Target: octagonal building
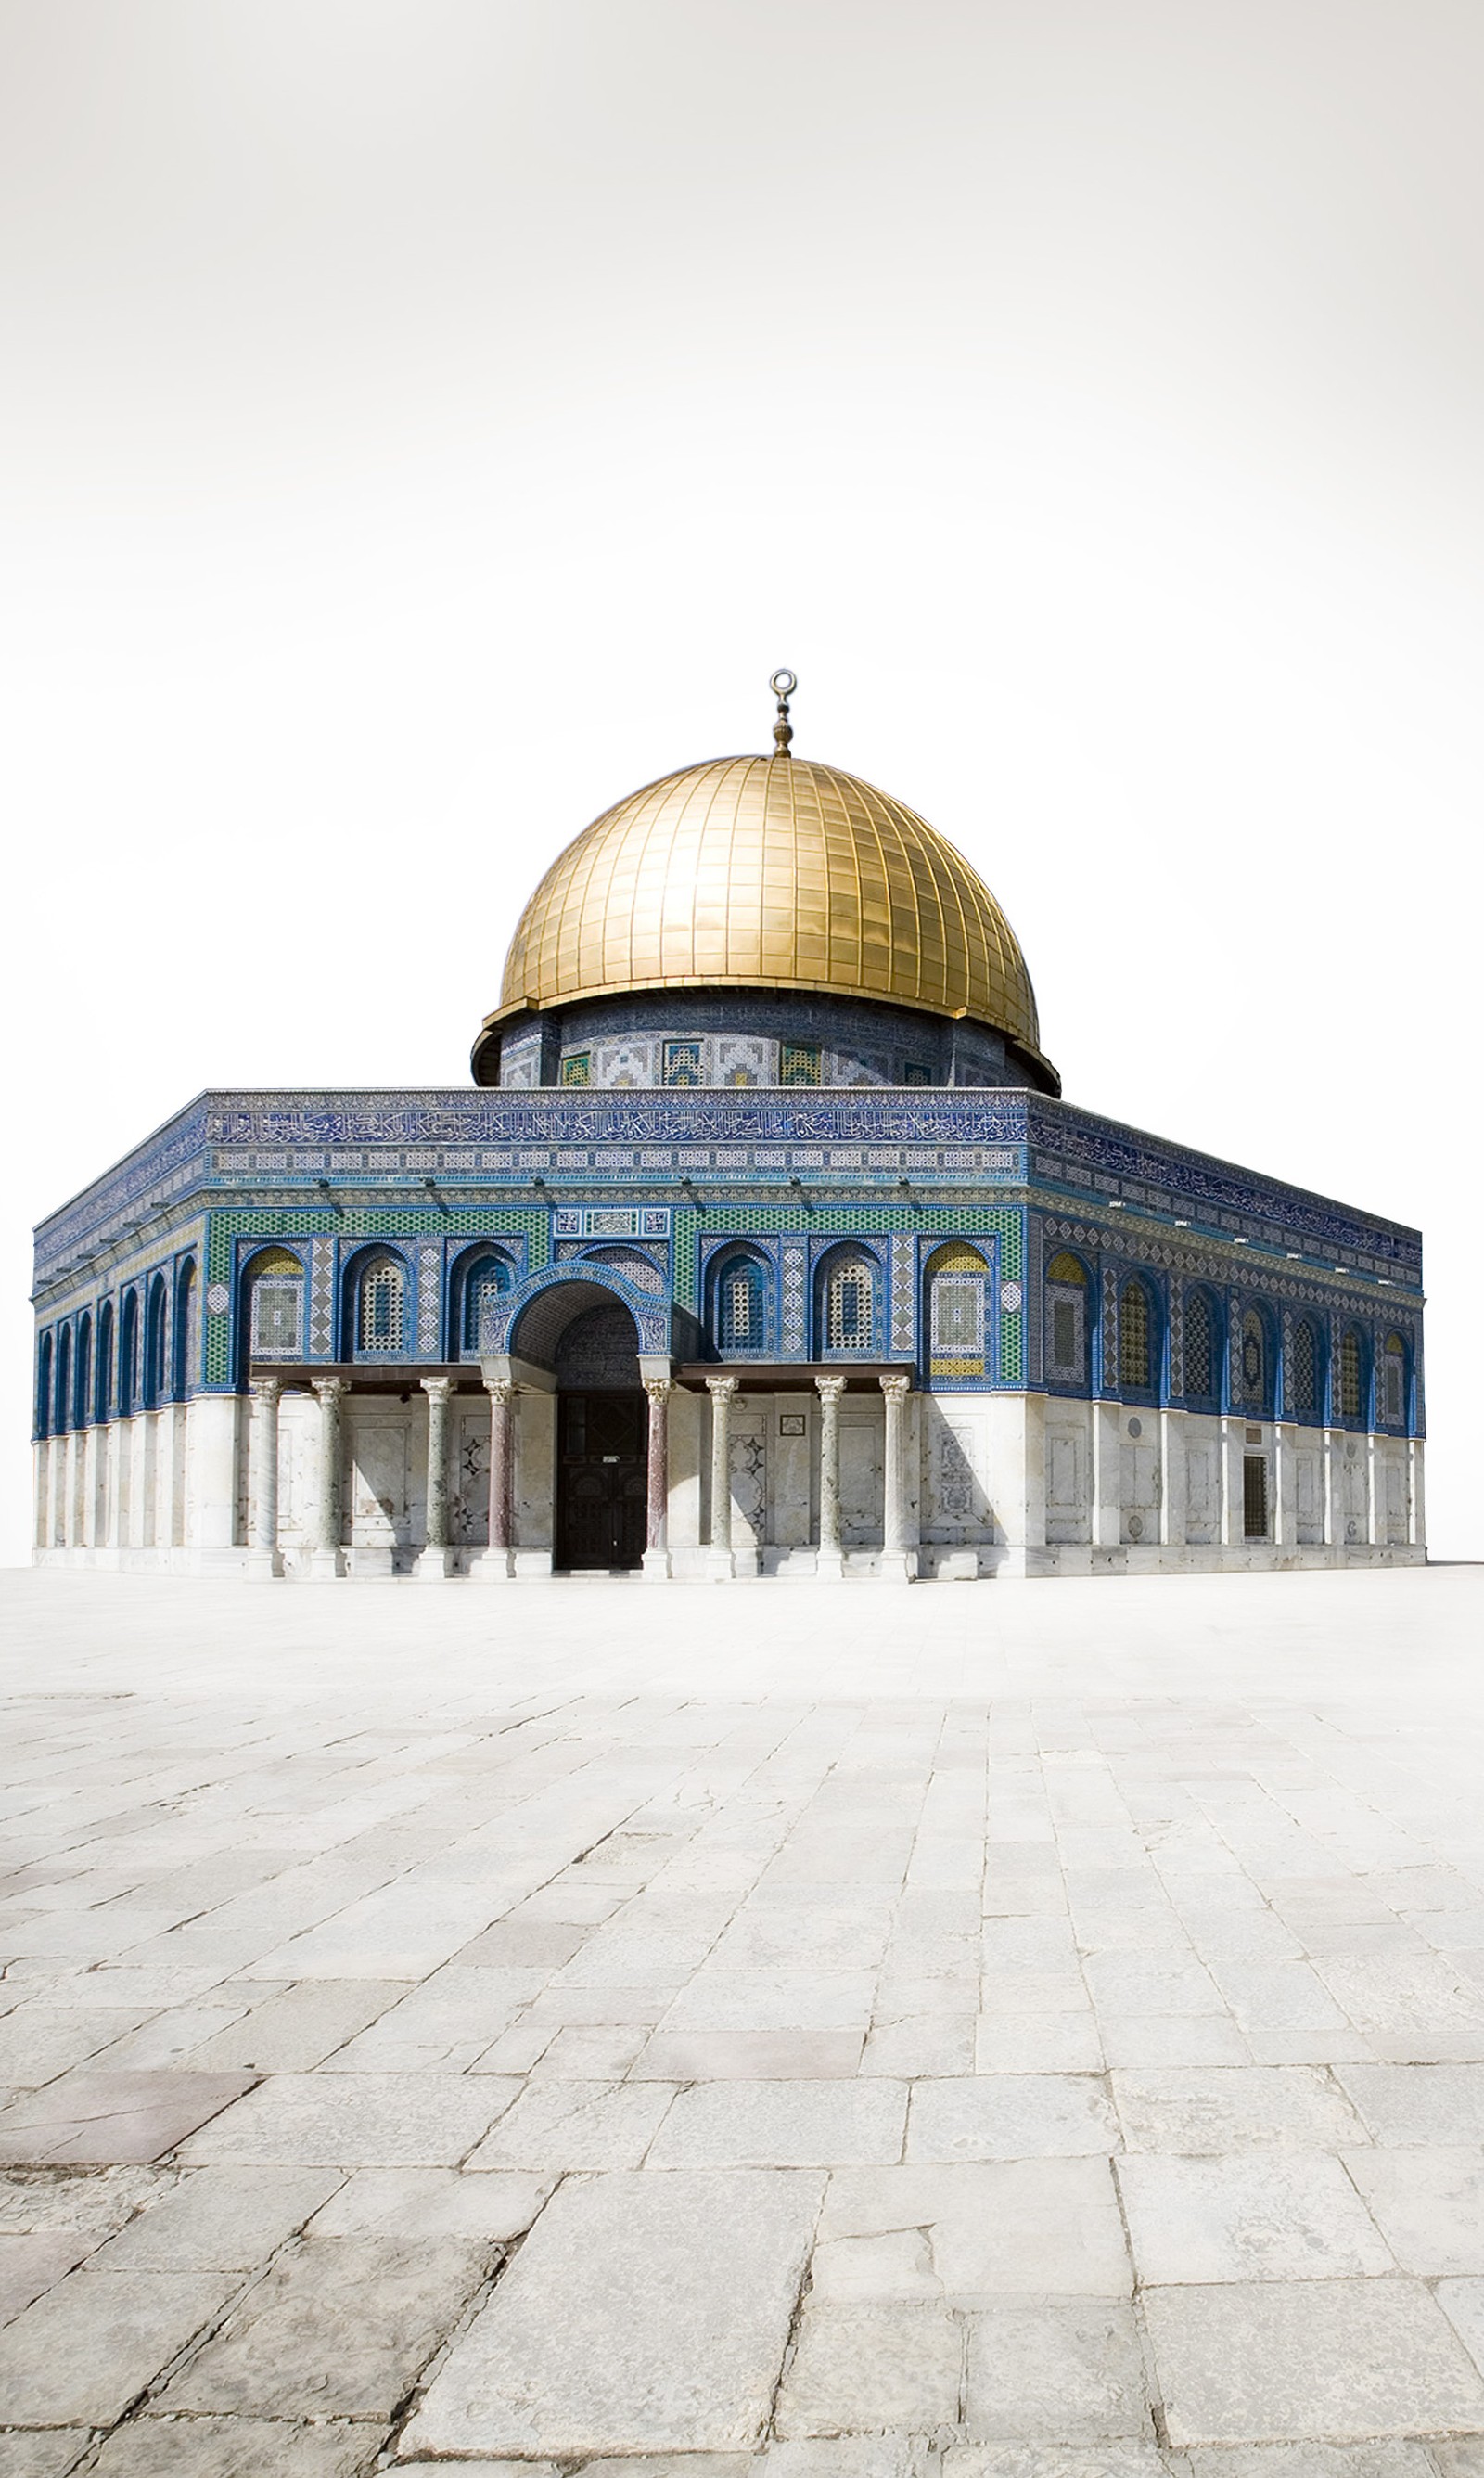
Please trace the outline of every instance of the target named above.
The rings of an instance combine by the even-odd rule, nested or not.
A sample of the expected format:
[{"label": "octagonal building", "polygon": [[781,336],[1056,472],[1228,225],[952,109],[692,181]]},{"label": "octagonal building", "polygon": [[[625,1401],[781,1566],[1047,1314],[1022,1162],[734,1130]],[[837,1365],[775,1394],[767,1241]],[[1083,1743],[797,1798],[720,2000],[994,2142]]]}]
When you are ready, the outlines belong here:
[{"label": "octagonal building", "polygon": [[206,1092],[37,1230],[36,1553],[41,1561],[332,1580],[357,1577],[505,1584],[593,1568],[668,1580],[887,1580],[1418,1561],[1423,1558],[1421,1237],[1413,1230],[1075,1109],[1044,1053],[1026,959],[994,896],[950,843],[904,803],[840,769],[795,757],[784,701],[771,753],[692,765],[619,801],[561,852],[528,900],[472,1053],[472,1084],[435,1091]]}]

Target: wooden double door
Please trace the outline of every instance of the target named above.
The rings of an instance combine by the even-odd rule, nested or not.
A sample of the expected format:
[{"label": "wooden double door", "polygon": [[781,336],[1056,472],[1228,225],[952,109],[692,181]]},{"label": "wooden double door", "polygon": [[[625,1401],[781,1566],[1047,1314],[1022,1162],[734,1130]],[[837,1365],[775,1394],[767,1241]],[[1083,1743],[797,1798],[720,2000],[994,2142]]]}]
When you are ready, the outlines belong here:
[{"label": "wooden double door", "polygon": [[558,1398],[556,1564],[566,1569],[633,1569],[641,1563],[646,1537],[648,1403],[644,1393],[636,1391],[562,1393]]}]

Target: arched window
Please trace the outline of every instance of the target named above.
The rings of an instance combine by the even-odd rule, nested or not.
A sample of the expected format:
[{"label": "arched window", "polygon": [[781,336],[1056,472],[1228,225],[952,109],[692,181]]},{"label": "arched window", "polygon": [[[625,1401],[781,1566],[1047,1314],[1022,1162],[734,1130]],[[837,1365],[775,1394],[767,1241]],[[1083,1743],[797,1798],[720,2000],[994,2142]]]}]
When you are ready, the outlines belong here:
[{"label": "arched window", "polygon": [[121,1313],[118,1371],[118,1404],[120,1417],[132,1417],[135,1411],[138,1378],[138,1293],[131,1288],[125,1295]]},{"label": "arched window", "polygon": [[742,1252],[727,1255],[712,1275],[712,1334],[717,1351],[742,1357],[757,1356],[767,1349],[767,1279],[763,1266],[754,1256]]},{"label": "arched window", "polygon": [[280,1248],[265,1250],[252,1259],[247,1269],[250,1302],[248,1322],[249,1351],[253,1358],[295,1359],[303,1356],[305,1277],[302,1260],[289,1250]]},{"label": "arched window", "polygon": [[1202,1288],[1193,1287],[1185,1294],[1183,1335],[1184,1366],[1184,1393],[1187,1403],[1215,1405],[1219,1402],[1220,1362],[1219,1344],[1220,1328],[1210,1294]]},{"label": "arched window", "polygon": [[859,1251],[836,1254],[827,1265],[823,1286],[822,1316],[824,1349],[830,1352],[868,1353],[875,1346],[875,1267],[873,1261]]},{"label": "arched window", "polygon": [[1119,1300],[1119,1384],[1122,1390],[1144,1391],[1152,1389],[1152,1322],[1148,1291],[1141,1280],[1133,1277],[1124,1285]]},{"label": "arched window", "polygon": [[144,1405],[153,1409],[164,1397],[167,1361],[168,1315],[168,1297],[163,1277],[157,1277],[150,1290],[146,1314]]},{"label": "arched window", "polygon": [[57,1349],[54,1414],[54,1433],[63,1434],[70,1425],[70,1392],[72,1341],[70,1326],[64,1325],[60,1330]]},{"label": "arched window", "polygon": [[1088,1275],[1078,1257],[1064,1251],[1053,1256],[1046,1269],[1045,1372],[1050,1382],[1080,1385],[1086,1381]]},{"label": "arched window", "polygon": [[1319,1335],[1313,1320],[1306,1317],[1299,1320],[1294,1328],[1292,1344],[1291,1403],[1294,1414],[1299,1421],[1316,1421],[1320,1411],[1320,1382],[1322,1362]]},{"label": "arched window", "polygon": [[1363,1357],[1361,1339],[1358,1330],[1352,1327],[1346,1329],[1342,1337],[1339,1357],[1337,1395],[1337,1409],[1341,1420],[1359,1420],[1362,1415]]},{"label": "arched window", "polygon": [[51,1333],[46,1331],[39,1339],[37,1369],[36,1433],[40,1440],[49,1436],[52,1429],[52,1403],[53,1340]]},{"label": "arched window", "polygon": [[112,1417],[113,1402],[113,1368],[114,1314],[112,1300],[105,1300],[99,1312],[97,1336],[95,1404],[95,1416],[99,1422],[106,1422]]},{"label": "arched window", "polygon": [[1394,1332],[1385,1340],[1381,1359],[1382,1416],[1387,1426],[1400,1428],[1406,1423],[1406,1361],[1405,1345],[1400,1335]]},{"label": "arched window", "polygon": [[79,1321],[73,1396],[73,1425],[80,1429],[89,1424],[91,1416],[92,1361],[92,1324],[90,1314],[86,1311]]},{"label": "arched window", "polygon": [[179,1269],[176,1283],[173,1363],[171,1377],[171,1393],[179,1403],[186,1400],[192,1373],[197,1364],[197,1289],[194,1261],[189,1257]]},{"label": "arched window", "polygon": [[492,1252],[480,1255],[469,1264],[463,1277],[461,1330],[462,1353],[476,1356],[482,1349],[493,1351],[499,1298],[511,1288],[511,1269],[505,1260]]},{"label": "arched window", "polygon": [[985,1373],[987,1318],[986,1285],[990,1270],[981,1251],[965,1242],[952,1242],[937,1250],[927,1264],[930,1375],[982,1377]]},{"label": "arched window", "polygon": [[401,1264],[388,1255],[371,1259],[364,1268],[359,1279],[356,1328],[358,1350],[365,1353],[392,1354],[403,1349],[405,1273]]},{"label": "arched window", "polygon": [[1243,1315],[1240,1357],[1243,1407],[1249,1418],[1270,1417],[1272,1355],[1269,1328],[1261,1311],[1249,1306]]}]

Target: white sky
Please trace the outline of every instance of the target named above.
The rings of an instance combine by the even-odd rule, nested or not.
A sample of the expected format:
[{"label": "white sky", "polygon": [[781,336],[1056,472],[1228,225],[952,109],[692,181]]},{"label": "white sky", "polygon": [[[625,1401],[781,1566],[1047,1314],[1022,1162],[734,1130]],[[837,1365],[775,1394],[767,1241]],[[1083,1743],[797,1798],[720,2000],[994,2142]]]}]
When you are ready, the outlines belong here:
[{"label": "white sky", "polygon": [[0,1555],[27,1554],[30,1226],[208,1083],[461,1083],[518,906],[556,849],[629,788],[697,757],[767,745],[769,670],[796,668],[795,747],[863,772],[921,809],[984,872],[1021,936],[1069,1100],[1423,1226],[1427,1237],[1434,1552],[1484,1555],[1475,1378],[1481,1187],[1475,1015],[1484,398],[1484,14],[1471,0],[0,0],[0,583],[13,907],[4,985],[10,1100],[0,1297]]}]

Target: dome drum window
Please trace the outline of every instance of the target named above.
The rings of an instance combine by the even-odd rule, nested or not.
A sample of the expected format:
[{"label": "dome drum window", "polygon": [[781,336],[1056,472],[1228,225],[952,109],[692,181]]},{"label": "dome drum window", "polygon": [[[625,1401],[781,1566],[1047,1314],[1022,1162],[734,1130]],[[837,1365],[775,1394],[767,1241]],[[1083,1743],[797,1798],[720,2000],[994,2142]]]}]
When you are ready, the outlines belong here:
[{"label": "dome drum window", "polygon": [[822,1062],[820,1045],[783,1041],[780,1045],[779,1067],[779,1081],[781,1086],[818,1086],[821,1082]]}]

